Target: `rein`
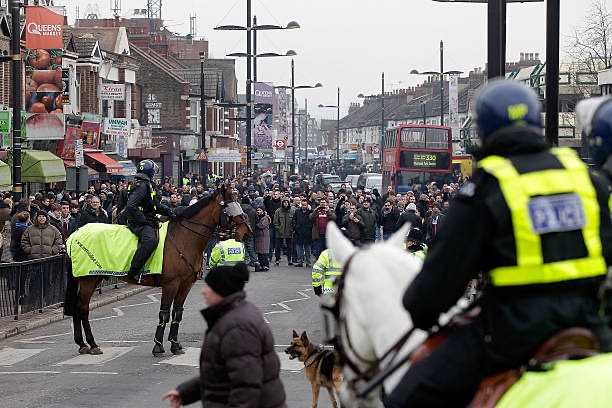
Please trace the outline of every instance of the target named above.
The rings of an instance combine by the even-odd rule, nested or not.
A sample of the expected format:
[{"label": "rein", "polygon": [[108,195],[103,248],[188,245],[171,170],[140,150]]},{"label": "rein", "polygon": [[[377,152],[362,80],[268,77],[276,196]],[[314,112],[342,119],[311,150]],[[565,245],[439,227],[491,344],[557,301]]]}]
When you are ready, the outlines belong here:
[{"label": "rein", "polygon": [[332,307],[328,307],[338,322],[341,322],[344,330],[348,348],[362,363],[369,364],[366,369],[359,368],[355,362],[350,359],[342,344],[340,335],[337,335],[332,342],[343,363],[347,364],[357,376],[351,380],[351,384],[355,390],[355,384],[361,380],[368,382],[378,373],[380,369],[379,365],[391,355],[390,364],[416,329],[416,327],[411,328],[379,358],[372,360],[366,359],[357,352],[352,343],[349,333],[346,319],[341,319],[341,309],[346,276],[350,269],[350,265],[357,251],[347,260],[343,268],[343,272],[337,282],[336,302]]}]

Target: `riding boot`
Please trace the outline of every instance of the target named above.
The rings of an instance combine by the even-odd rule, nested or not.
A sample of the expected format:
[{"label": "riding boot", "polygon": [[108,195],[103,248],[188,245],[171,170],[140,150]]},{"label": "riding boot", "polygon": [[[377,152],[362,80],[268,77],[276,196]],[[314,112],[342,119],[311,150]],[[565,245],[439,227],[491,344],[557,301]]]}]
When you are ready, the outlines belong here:
[{"label": "riding boot", "polygon": [[141,268],[137,268],[131,267],[126,277],[129,279],[136,279],[139,274],[140,274]]}]

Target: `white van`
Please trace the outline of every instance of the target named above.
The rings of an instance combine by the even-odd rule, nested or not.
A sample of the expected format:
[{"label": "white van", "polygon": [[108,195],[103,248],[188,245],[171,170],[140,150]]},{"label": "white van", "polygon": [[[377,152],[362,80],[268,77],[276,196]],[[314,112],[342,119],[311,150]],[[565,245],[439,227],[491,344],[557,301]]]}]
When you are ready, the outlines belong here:
[{"label": "white van", "polygon": [[382,174],[378,173],[361,173],[357,181],[357,187],[366,188],[368,187],[367,180],[370,178],[375,177],[373,178],[379,177],[380,179],[380,184],[382,184]]}]

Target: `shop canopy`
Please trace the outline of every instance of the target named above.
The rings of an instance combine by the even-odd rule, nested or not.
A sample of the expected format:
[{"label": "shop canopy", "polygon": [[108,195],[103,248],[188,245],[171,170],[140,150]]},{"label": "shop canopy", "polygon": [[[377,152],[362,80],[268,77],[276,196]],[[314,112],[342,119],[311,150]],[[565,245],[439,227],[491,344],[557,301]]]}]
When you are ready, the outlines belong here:
[{"label": "shop canopy", "polygon": [[123,176],[127,178],[132,178],[135,176],[136,172],[136,167],[131,161],[127,160],[123,160],[118,162],[123,166],[123,170],[121,174]]},{"label": "shop canopy", "polygon": [[27,150],[23,150],[21,176],[21,182],[46,183],[61,182],[66,181],[66,175],[63,160],[47,151]]},{"label": "shop canopy", "polygon": [[[94,169],[90,167],[88,167],[88,181],[92,181],[100,179],[99,178],[99,172],[98,172]],[[75,161],[67,160],[63,160],[64,162],[65,167],[72,167],[76,166],[76,165]]]},{"label": "shop canopy", "polygon": [[[110,175],[120,175],[123,171],[124,167],[116,161],[105,154],[101,152],[84,152],[85,156],[92,160],[96,163],[103,166],[104,170]],[[97,170],[100,171],[100,169]]]},{"label": "shop canopy", "polygon": [[12,186],[11,167],[7,164],[1,161],[0,162],[0,189],[1,191],[5,191],[12,190]]}]

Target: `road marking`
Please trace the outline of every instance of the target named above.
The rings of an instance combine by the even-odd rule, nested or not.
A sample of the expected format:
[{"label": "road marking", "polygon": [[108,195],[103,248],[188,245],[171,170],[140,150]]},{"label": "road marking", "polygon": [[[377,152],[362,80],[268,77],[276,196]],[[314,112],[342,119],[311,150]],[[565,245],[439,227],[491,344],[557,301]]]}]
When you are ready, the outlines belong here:
[{"label": "road marking", "polygon": [[158,293],[154,294],[150,294],[146,296],[154,302],[158,302],[161,300],[157,299],[157,296],[161,296],[161,293]]},{"label": "road marking", "polygon": [[291,299],[271,304],[271,306],[278,306],[285,310],[277,310],[263,313],[264,320],[267,324],[271,324],[269,320],[267,319],[266,315],[289,313],[293,310],[285,303],[301,301],[311,299],[311,297],[302,290],[299,290],[295,292],[303,297],[299,298]]},{"label": "road marking", "polygon": [[101,343],[151,343],[151,341],[149,340],[104,340],[99,340],[96,342]]},{"label": "road marking", "polygon": [[118,375],[118,373],[116,372],[95,372],[77,371],[72,371],[71,374],[82,374],[87,375],[91,374],[96,375]]},{"label": "road marking", "polygon": [[48,348],[38,349],[21,349],[9,348],[5,348],[0,351],[0,366],[11,366],[22,361],[39,353],[48,350]]},{"label": "road marking", "polygon": [[52,335],[39,336],[20,340],[16,340],[16,342],[23,343],[29,343],[50,344],[55,343],[55,341],[47,340],[42,340],[51,338],[64,336],[72,334],[72,332],[65,332],[67,333],[63,333]]},{"label": "road marking", "polygon": [[90,322],[106,320],[124,316],[126,314],[120,309],[152,304],[160,301],[155,297],[162,294],[160,293],[156,294],[151,294],[146,296],[152,301],[150,302],[145,302],[133,304],[124,305],[117,307],[113,308],[113,310],[116,314],[112,316],[108,316],[92,319],[90,319]]},{"label": "road marking", "polygon": [[288,355],[283,352],[276,351],[281,363],[280,369],[283,370],[297,372],[301,371],[304,367],[304,363],[296,359],[290,360]]},{"label": "road marking", "polygon": [[62,362],[55,364],[58,365],[99,365],[104,364],[113,360],[131,351],[135,347],[107,347],[103,349],[104,354],[98,355],[91,355],[87,354],[78,356]]},{"label": "road marking", "polygon": [[122,312],[120,307],[117,307],[112,309],[117,313],[117,317],[119,317],[124,316],[124,312],[123,311]]},{"label": "road marking", "polygon": [[10,372],[0,372],[0,375],[21,375],[40,374],[59,374],[62,372],[58,371],[14,371]]},{"label": "road marking", "polygon": [[199,367],[199,360],[201,349],[197,347],[187,347],[182,350],[186,353],[171,357],[165,360],[160,361],[160,363],[175,365],[190,366],[195,367]]}]

